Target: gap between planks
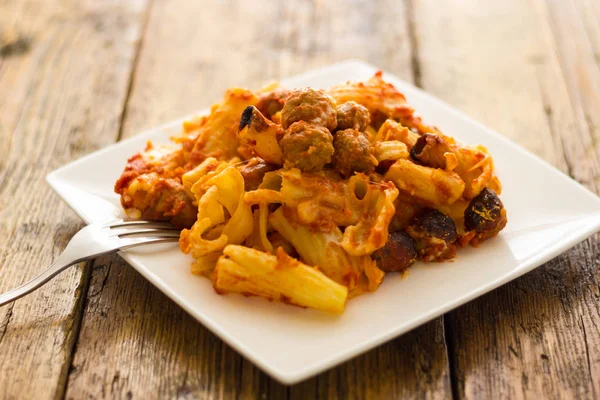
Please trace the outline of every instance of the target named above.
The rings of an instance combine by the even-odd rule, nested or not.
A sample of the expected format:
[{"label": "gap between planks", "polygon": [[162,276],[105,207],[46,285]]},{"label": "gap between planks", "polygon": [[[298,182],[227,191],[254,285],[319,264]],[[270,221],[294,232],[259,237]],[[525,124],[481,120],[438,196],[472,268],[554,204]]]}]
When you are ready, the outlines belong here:
[{"label": "gap between planks", "polygon": [[[67,395],[69,378],[73,365],[73,359],[78,347],[83,318],[88,302],[88,294],[95,264],[97,260],[95,259],[84,263],[79,295],[74,313],[75,314],[71,331],[73,339],[64,364],[69,366],[62,370],[57,385],[61,390],[59,395],[61,399],[65,399]],[[140,53],[142,49],[148,26],[149,17],[154,0],[148,0],[148,4],[144,13],[140,37],[136,44],[130,72],[127,84],[127,88],[121,109],[121,116],[119,120],[118,130],[115,142],[120,141],[122,135],[124,122],[126,118],[127,109],[139,60]],[[0,334],[0,341],[2,336]]]},{"label": "gap between planks", "polygon": [[132,91],[135,82],[135,78],[139,63],[141,53],[148,28],[150,15],[155,0],[148,0],[148,4],[145,11],[142,24],[140,37],[135,47],[135,51],[126,92],[119,123],[118,132],[115,142],[119,142],[122,138],[125,123],[127,116],[128,106]]},{"label": "gap between planks", "polygon": [[[418,33],[416,27],[416,20],[414,0],[405,0],[406,18],[406,23],[409,39],[411,56],[412,76],[414,85],[423,90],[422,80]],[[446,353],[446,357],[448,372],[448,377],[452,398],[455,400],[459,399],[458,383],[455,356],[455,350],[452,345],[453,341],[453,333],[448,321],[447,314],[438,317],[442,319],[442,328],[443,340]]]}]

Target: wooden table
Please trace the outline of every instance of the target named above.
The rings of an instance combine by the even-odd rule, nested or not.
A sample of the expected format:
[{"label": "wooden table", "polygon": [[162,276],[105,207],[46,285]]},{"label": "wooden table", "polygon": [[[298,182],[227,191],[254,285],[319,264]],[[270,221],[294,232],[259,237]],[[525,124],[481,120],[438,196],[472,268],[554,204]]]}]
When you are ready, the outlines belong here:
[{"label": "wooden table", "polygon": [[[113,142],[212,104],[229,85],[259,87],[263,82],[350,58],[361,58],[418,85],[516,141],[594,191],[600,192],[600,1],[516,0],[295,1],[91,0],[0,0],[0,293],[30,278],[49,265],[83,223],[47,186],[43,177],[54,169]],[[599,398],[600,392],[600,243],[597,235],[527,275],[370,352],[291,388],[276,383],[204,328],[115,255],[70,269],[38,292],[0,309],[0,398],[278,398]]]}]

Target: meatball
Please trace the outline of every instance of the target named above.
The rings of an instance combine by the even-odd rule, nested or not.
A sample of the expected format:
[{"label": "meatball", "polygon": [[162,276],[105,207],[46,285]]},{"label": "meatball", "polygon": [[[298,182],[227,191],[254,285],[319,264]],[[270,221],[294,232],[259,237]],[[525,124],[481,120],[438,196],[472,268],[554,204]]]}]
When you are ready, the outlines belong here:
[{"label": "meatball", "polygon": [[373,155],[373,150],[371,144],[363,133],[353,129],[348,129],[337,132],[333,141],[333,145],[335,149],[332,159],[334,166],[343,176],[350,177],[354,171],[369,173],[373,171],[375,166],[378,164],[376,159]]},{"label": "meatball", "polygon": [[495,192],[488,188],[484,188],[476,197],[472,199],[465,211],[464,215],[465,229],[468,231],[475,231],[477,234],[488,233],[487,237],[493,236],[505,227],[507,221],[506,214],[503,204]]},{"label": "meatball", "polygon": [[308,122],[314,125],[321,126],[333,131],[337,125],[337,119],[334,99],[327,94],[322,90],[317,90],[310,88],[298,89],[292,91],[286,100],[282,110],[282,124],[285,129],[289,128],[293,123],[300,121]]},{"label": "meatball", "polygon": [[452,152],[451,148],[442,137],[434,134],[426,133],[419,137],[410,152],[411,158],[426,166],[434,168],[446,169],[447,165],[446,159],[444,155]]},{"label": "meatball", "polygon": [[266,173],[277,169],[277,165],[266,163],[263,159],[256,157],[251,159],[245,164],[238,168],[244,179],[244,187],[246,191],[256,190],[262,182],[263,178]]},{"label": "meatball", "polygon": [[367,108],[353,101],[349,101],[336,107],[337,117],[337,129],[340,130],[353,129],[363,131],[366,129],[370,122],[370,114]]},{"label": "meatball", "polygon": [[291,91],[287,89],[279,88],[270,92],[263,94],[259,97],[257,102],[256,107],[262,114],[271,119],[273,115],[282,110],[286,99],[290,95]]},{"label": "meatball", "polygon": [[458,235],[454,221],[448,216],[436,210],[428,210],[415,218],[405,230],[415,242],[416,247],[419,254],[424,261],[443,260],[455,256],[456,247],[454,243],[458,237]]},{"label": "meatball", "polygon": [[386,243],[384,247],[376,251],[372,255],[373,259],[377,262],[378,267],[385,272],[398,272],[404,270],[414,263],[417,257],[417,252],[414,241],[409,235],[404,232],[390,232]]},{"label": "meatball", "polygon": [[283,153],[285,168],[291,168],[296,167],[306,172],[316,172],[322,170],[323,166],[331,161],[331,157],[334,152],[333,141],[333,137],[329,131],[324,127],[311,124],[303,121],[299,121],[291,125],[286,131],[279,143],[281,149]]}]

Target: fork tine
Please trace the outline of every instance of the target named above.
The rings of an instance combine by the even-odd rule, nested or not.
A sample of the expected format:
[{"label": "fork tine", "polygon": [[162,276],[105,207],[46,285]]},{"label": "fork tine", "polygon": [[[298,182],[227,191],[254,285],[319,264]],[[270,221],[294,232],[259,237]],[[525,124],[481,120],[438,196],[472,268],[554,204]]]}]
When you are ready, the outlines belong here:
[{"label": "fork tine", "polygon": [[124,227],[137,227],[135,226],[144,227],[152,227],[168,229],[178,229],[170,223],[166,221],[158,221],[138,220],[134,220],[120,219],[106,223],[104,227],[112,229]]},{"label": "fork tine", "polygon": [[178,241],[178,237],[155,237],[151,238],[145,237],[129,237],[121,239],[122,246],[121,244],[120,249],[122,250],[142,245],[148,244],[161,243],[174,242]]},{"label": "fork tine", "polygon": [[141,229],[132,231],[128,231],[118,232],[113,235],[120,238],[131,237],[144,237],[149,238],[160,237],[179,238],[180,234],[180,231],[150,228],[148,229]]}]

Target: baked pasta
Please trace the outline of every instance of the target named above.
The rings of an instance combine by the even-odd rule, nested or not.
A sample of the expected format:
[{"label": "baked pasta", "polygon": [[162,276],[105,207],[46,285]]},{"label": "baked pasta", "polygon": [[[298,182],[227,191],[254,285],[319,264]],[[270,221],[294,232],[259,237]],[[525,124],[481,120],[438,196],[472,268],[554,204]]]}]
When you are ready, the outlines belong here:
[{"label": "baked pasta", "polygon": [[194,258],[190,272],[210,278],[217,293],[240,293],[338,313],[344,310],[347,299],[378,288],[387,273],[401,272],[417,261],[442,261],[455,257],[457,248],[478,244],[500,233],[507,223],[506,211],[499,197],[502,185],[495,175],[492,158],[483,146],[467,146],[420,120],[401,92],[383,79],[380,71],[367,81],[343,83],[324,90],[310,88],[286,89],[273,85],[257,92],[238,88],[227,91],[222,102],[212,107],[209,114],[183,123],[183,133],[170,146],[154,147],[150,142],[144,151],[130,158],[115,188],[129,217],[168,220],[181,228],[180,249]]}]

